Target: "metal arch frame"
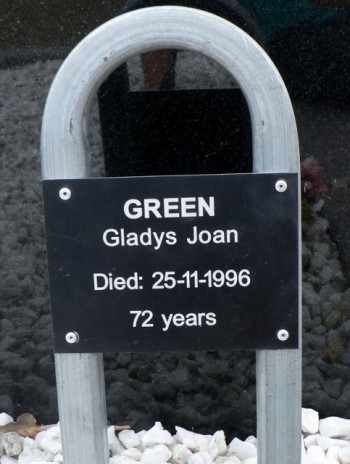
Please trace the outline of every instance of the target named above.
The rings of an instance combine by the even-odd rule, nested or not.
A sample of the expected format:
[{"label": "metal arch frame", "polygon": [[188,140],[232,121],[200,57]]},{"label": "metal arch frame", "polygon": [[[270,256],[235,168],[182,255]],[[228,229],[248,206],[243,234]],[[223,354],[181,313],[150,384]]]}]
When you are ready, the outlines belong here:
[{"label": "metal arch frame", "polygon": [[[133,55],[161,48],[174,48],[190,50],[203,54],[216,61],[234,76],[245,96],[251,114],[253,141],[253,172],[299,172],[299,154],[297,130],[292,106],[284,84],[275,66],[259,45],[244,32],[224,19],[203,11],[182,7],[163,6],[137,10],[118,17],[104,24],[87,36],[67,57],[56,76],[49,93],[43,117],[41,138],[42,174],[44,179],[89,177],[89,156],[85,128],[90,100],[104,79],[117,67]],[[55,357],[64,458],[66,464],[108,464],[108,453],[106,430],[106,412],[102,354],[56,354]],[[259,464],[300,464],[301,404],[301,349],[291,350],[257,351],[257,406],[258,452]]]}]

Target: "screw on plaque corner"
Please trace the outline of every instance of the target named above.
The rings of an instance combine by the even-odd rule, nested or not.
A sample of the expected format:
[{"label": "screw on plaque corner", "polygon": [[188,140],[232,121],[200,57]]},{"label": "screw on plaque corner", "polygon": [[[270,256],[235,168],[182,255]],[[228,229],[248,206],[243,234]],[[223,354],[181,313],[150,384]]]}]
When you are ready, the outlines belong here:
[{"label": "screw on plaque corner", "polygon": [[286,329],[282,329],[277,332],[277,337],[280,341],[284,342],[284,341],[288,340],[289,337],[289,333]]},{"label": "screw on plaque corner", "polygon": [[77,332],[73,331],[72,332],[68,332],[65,337],[67,343],[71,344],[80,342],[79,341],[79,334]]},{"label": "screw on plaque corner", "polygon": [[277,192],[282,193],[286,191],[288,187],[288,186],[287,182],[283,179],[279,179],[275,184],[275,188]]},{"label": "screw on plaque corner", "polygon": [[62,187],[59,191],[59,196],[62,200],[66,201],[70,199],[72,194],[71,191],[68,187]]}]

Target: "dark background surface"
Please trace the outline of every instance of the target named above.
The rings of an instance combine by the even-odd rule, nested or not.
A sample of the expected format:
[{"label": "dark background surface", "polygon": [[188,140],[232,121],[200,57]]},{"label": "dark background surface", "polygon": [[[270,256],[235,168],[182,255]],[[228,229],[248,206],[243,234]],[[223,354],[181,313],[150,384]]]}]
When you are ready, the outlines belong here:
[{"label": "dark background surface", "polygon": [[104,0],[100,1],[80,0],[52,0],[48,1],[30,0],[2,0],[0,6],[0,13],[2,33],[0,39],[0,48],[7,49],[25,48],[32,51],[36,48],[67,46],[72,47],[88,33],[104,22],[113,17],[118,9],[122,4],[124,0]]}]

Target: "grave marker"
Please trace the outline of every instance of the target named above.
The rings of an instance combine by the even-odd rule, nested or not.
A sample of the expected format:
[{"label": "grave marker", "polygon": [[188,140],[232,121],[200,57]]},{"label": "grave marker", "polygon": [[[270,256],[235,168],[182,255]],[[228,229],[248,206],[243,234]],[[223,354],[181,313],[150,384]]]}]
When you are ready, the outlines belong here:
[{"label": "grave marker", "polygon": [[[285,224],[292,220],[292,265],[293,285],[287,284],[285,288],[293,288],[292,321],[283,318],[276,335],[276,327],[273,335],[276,345],[257,349],[257,380],[258,454],[259,464],[296,464],[300,463],[301,403],[300,299],[300,211],[298,193],[299,152],[296,126],[292,107],[282,79],[266,54],[249,36],[227,21],[199,10],[179,7],[155,7],[132,12],[109,21],[86,37],[65,60],[52,85],[46,104],[42,128],[42,171],[48,195],[53,195],[52,199],[45,198],[47,217],[58,194],[62,215],[75,202],[84,178],[89,177],[89,163],[86,137],[84,129],[88,103],[101,82],[117,67],[134,54],[161,48],[178,48],[203,53],[227,69],[237,81],[247,101],[251,113],[253,140],[253,171],[258,174],[277,175],[272,184],[273,196],[280,201],[294,191],[294,200],[290,200],[291,216]],[[56,352],[55,356],[64,459],[66,464],[108,464],[105,396],[103,374],[102,354],[97,352],[81,352]],[[154,269],[157,286],[163,286],[158,293],[166,295],[166,286],[181,286],[185,290],[198,292],[201,284],[209,291],[216,290],[214,283],[224,282],[225,290],[232,290],[228,284],[237,280],[244,291],[246,282],[258,282],[258,277],[250,273],[254,268],[254,263],[243,263],[237,268],[230,264],[215,263],[215,267],[165,268]],[[172,192],[170,197],[136,190],[125,201],[132,200],[126,208],[131,222],[146,214],[165,221],[175,219],[168,216],[179,214],[187,220],[193,212],[203,216],[194,218],[209,221],[213,216],[204,216],[205,211],[212,213],[211,192],[199,190],[195,193]],[[113,287],[111,292],[145,292],[146,274],[135,266],[123,275],[104,264],[101,268],[92,267],[89,274],[98,294],[105,285]],[[240,237],[244,238],[245,232],[238,216],[237,225],[223,221],[216,230],[236,230],[228,235],[217,233],[214,239],[231,243],[215,243],[208,223],[204,222],[206,233],[195,232],[190,241],[201,242],[198,246],[208,247],[209,241],[218,246],[230,244],[240,246]],[[62,333],[55,331],[56,347],[79,345],[83,340],[84,328],[68,328],[67,321],[62,320]],[[116,224],[105,224],[105,242],[126,243],[132,239],[120,233],[125,226],[118,228]],[[48,220],[49,253],[52,264],[51,279],[63,274],[55,271],[55,260],[50,227],[56,228],[56,224],[50,224]],[[153,239],[159,243],[153,234],[147,235],[147,227],[136,231],[139,242]],[[131,310],[142,312],[133,314],[134,318],[148,318],[150,309],[141,307]],[[174,319],[181,329],[187,321],[183,313]],[[80,243],[74,222],[72,217],[72,236]],[[202,316],[210,329],[215,317]],[[283,226],[279,234],[281,238],[290,231]],[[253,214],[259,216],[258,205]],[[75,290],[79,293],[79,288],[73,280]],[[168,236],[168,242],[174,240],[174,236]],[[294,188],[285,190],[290,183]],[[267,207],[261,210],[271,213]],[[108,233],[109,228],[118,231]],[[57,299],[53,293],[54,306]],[[110,181],[100,181],[102,185]],[[169,313],[164,322],[169,321]]]}]

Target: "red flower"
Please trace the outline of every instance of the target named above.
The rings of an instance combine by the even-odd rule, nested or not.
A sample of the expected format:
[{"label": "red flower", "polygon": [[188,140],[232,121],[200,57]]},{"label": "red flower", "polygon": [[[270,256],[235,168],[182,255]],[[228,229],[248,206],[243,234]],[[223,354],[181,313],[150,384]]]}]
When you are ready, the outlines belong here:
[{"label": "red flower", "polygon": [[309,157],[304,160],[301,164],[301,180],[302,196],[310,201],[317,201],[322,195],[322,194],[328,190],[326,184],[322,178],[322,168],[318,163],[313,157]]}]

